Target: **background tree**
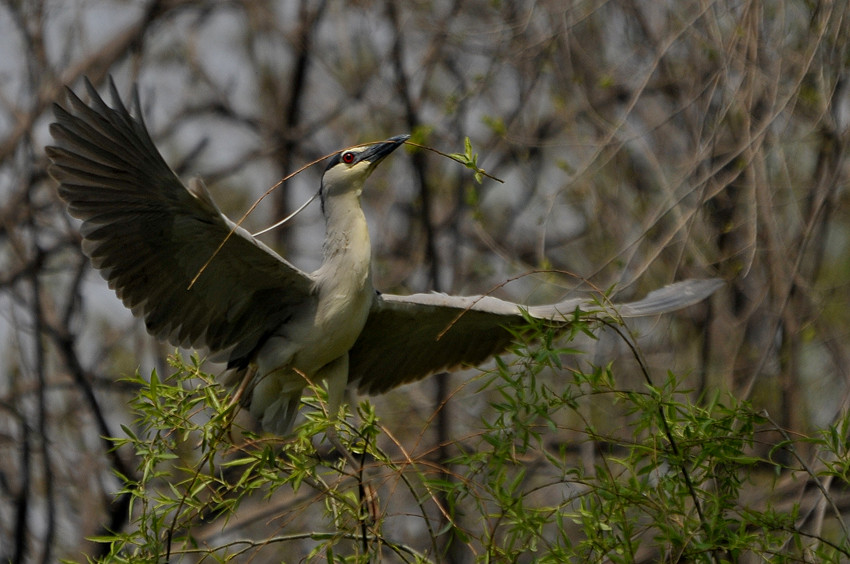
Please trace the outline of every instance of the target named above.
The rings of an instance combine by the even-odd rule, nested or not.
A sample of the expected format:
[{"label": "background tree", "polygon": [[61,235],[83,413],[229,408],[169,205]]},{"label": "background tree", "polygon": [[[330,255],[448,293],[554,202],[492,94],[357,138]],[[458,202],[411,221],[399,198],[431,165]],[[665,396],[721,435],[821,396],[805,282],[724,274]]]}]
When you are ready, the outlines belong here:
[{"label": "background tree", "polygon": [[[467,1],[146,1],[63,2],[5,0],[0,6],[0,331],[0,559],[16,562],[83,558],[109,549],[84,537],[128,528],[130,496],[115,496],[122,485],[115,475],[138,478],[138,460],[130,448],[113,449],[110,439],[140,429],[127,409],[144,383],[121,377],[168,375],[170,347],[150,339],[81,256],[78,225],[68,217],[45,170],[51,104],[85,75],[98,84],[110,73],[125,95],[137,83],[149,128],[166,159],[181,176],[202,175],[227,214],[238,217],[268,187],[301,165],[340,147],[404,132],[447,152],[460,151],[469,136],[483,168],[506,180],[475,185],[467,169],[423,151],[384,164],[363,196],[371,226],[376,287],[386,291],[490,292],[529,304],[562,297],[569,291],[611,288],[634,297],[674,279],[720,275],[730,284],[707,304],[633,328],[651,375],[678,372],[695,405],[706,406],[718,391],[769,415],[750,454],[789,466],[776,488],[755,488],[757,497],[797,500],[808,482],[793,480],[795,469],[836,470],[820,489],[839,511],[845,482],[839,467],[848,397],[848,224],[846,151],[848,135],[848,7],[842,2],[739,2]],[[429,379],[374,400],[375,411],[412,460],[433,462],[451,475],[453,466],[503,393],[468,384],[475,371]],[[629,438],[641,420],[603,393],[583,397],[572,416],[553,420],[540,448],[566,449],[576,466],[591,470],[603,461],[599,444]],[[310,497],[280,487],[269,499],[252,495],[227,522],[231,533],[266,540],[311,517]],[[644,375],[621,340],[608,332],[582,356],[538,374],[553,389],[565,388],[563,366],[614,366],[617,393],[644,389]],[[457,516],[455,537],[423,531],[422,519],[398,519],[393,535],[433,559],[470,560],[478,553]],[[318,266],[323,228],[316,206],[266,239],[304,270]],[[286,183],[246,221],[254,231],[287,214],[316,189],[321,169],[314,167]],[[827,456],[817,440],[778,450],[791,437],[831,437],[836,450]],[[293,561],[310,554],[316,539],[301,545],[286,541]],[[821,511],[813,526],[816,537],[834,525]],[[198,455],[191,440],[181,445],[186,465]],[[396,515],[409,514],[412,495],[392,507]],[[593,535],[566,527],[575,542]],[[207,514],[204,522],[221,532],[222,522]],[[442,520],[436,501],[423,510]],[[432,495],[449,507],[451,494]]]}]

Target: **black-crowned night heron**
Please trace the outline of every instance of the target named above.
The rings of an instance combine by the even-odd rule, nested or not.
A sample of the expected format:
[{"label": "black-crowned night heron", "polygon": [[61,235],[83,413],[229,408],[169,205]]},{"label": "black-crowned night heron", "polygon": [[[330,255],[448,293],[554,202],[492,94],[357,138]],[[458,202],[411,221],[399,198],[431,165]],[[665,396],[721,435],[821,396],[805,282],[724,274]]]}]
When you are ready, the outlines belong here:
[{"label": "black-crowned night heron", "polygon": [[[199,179],[185,186],[163,160],[144,125],[137,93],[133,95],[135,118],[130,115],[110,81],[114,109],[107,106],[90,83],[85,83],[92,102],[88,106],[69,90],[67,109],[55,104],[56,122],[49,127],[57,146],[47,147],[51,175],[60,183],[59,192],[73,216],[82,220],[83,250],[133,314],[144,318],[149,333],[179,346],[206,349],[236,370],[257,370],[249,400],[251,413],[261,420],[265,429],[282,435],[289,431],[308,381],[327,385],[330,415],[336,415],[346,384],[356,384],[360,392],[377,394],[441,371],[478,363],[503,350],[513,341],[509,327],[525,324],[522,308],[534,317],[565,322],[577,308],[608,309],[611,316],[632,317],[666,313],[699,302],[723,284],[717,279],[684,281],[656,290],[639,302],[602,308],[589,299],[573,299],[551,305],[524,307],[488,296],[458,297],[435,293],[404,296],[380,294],[373,289],[370,266],[371,244],[359,198],[365,181],[380,162],[408,138],[402,135],[371,146],[347,149],[333,156],[323,175],[320,193],[326,226],[322,266],[311,274],[298,269],[222,214]],[[223,245],[194,284],[189,284],[233,229],[236,233]]]}]

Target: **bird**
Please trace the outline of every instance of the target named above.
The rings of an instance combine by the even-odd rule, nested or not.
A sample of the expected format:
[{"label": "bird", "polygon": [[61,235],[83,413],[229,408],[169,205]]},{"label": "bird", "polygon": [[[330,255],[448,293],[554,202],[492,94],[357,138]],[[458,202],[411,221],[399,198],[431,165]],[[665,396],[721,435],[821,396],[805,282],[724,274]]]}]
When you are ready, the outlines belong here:
[{"label": "bird", "polygon": [[284,436],[290,433],[306,386],[316,383],[327,387],[329,416],[336,418],[348,385],[372,396],[437,373],[480,364],[505,350],[514,342],[513,328],[526,325],[528,316],[567,325],[578,310],[625,318],[661,315],[701,302],[725,283],[718,278],[690,279],[667,285],[630,304],[610,304],[591,297],[571,298],[555,304],[528,306],[488,296],[453,296],[438,292],[396,295],[377,292],[372,284],[370,236],[360,199],[366,180],[379,164],[409,139],[405,134],[382,142],[340,150],[330,159],[320,181],[320,201],[326,227],[321,266],[312,273],[302,271],[222,213],[200,178],[183,183],[157,150],[145,125],[137,87],[132,88],[132,112],[126,108],[111,77],[108,84],[112,105],[108,105],[86,78],[87,103],[66,86],[64,103],[53,104],[54,120],[49,129],[55,143],[45,148],[50,163],[48,169],[71,216],[79,219],[83,251],[117,295],[154,337],[180,347],[206,351],[214,360],[225,362],[230,373],[254,374],[244,402],[266,432]]}]

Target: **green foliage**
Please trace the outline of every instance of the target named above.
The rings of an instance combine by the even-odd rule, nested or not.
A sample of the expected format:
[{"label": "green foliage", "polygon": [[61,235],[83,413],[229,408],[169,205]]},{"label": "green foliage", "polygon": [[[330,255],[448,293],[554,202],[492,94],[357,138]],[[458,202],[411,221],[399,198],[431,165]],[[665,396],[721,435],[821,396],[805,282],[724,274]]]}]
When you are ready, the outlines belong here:
[{"label": "green foliage", "polygon": [[470,140],[467,136],[465,139],[465,148],[464,153],[453,153],[448,156],[462,164],[466,167],[474,171],[474,178],[477,183],[481,183],[484,175],[484,171],[478,167],[478,154],[473,151],[472,145]]},{"label": "green foliage", "polygon": [[[131,498],[132,529],[94,539],[109,544],[108,562],[159,562],[180,557],[195,561],[265,561],[263,555],[302,555],[294,560],[341,562],[441,562],[447,533],[479,562],[632,562],[637,560],[702,562],[773,561],[824,561],[850,557],[850,542],[838,509],[827,514],[835,525],[816,535],[807,530],[799,503],[781,508],[782,497],[772,498],[773,488],[783,479],[799,478],[816,485],[817,500],[835,508],[830,492],[848,482],[848,416],[816,437],[792,440],[749,404],[718,396],[695,398],[672,371],[654,382],[646,371],[642,389],[621,389],[612,366],[568,367],[567,361],[578,354],[570,345],[576,335],[588,333],[592,319],[577,312],[567,333],[530,318],[528,327],[518,334],[512,362],[502,359],[479,379],[481,390],[492,398],[478,434],[455,441],[452,459],[436,462],[421,455],[414,456],[383,427],[369,401],[357,406],[357,418],[346,417],[335,432],[351,458],[316,452],[316,440],[335,431],[324,410],[325,390],[314,390],[302,424],[286,439],[263,437],[240,427],[227,390],[202,371],[199,359],[174,360],[170,378],[130,379],[140,390],[131,407],[139,418],[113,443],[136,454],[136,476],[121,476],[123,493]],[[253,535],[207,535],[210,525],[226,534],[246,503],[261,507],[282,499]],[[618,406],[629,420],[628,427],[604,430],[593,419],[586,406],[600,399]],[[824,465],[813,470],[792,454],[803,446],[819,450]],[[399,535],[412,519],[421,524],[416,543]],[[392,499],[405,493],[412,501],[401,511]],[[779,435],[784,439],[766,448],[762,437]]]}]

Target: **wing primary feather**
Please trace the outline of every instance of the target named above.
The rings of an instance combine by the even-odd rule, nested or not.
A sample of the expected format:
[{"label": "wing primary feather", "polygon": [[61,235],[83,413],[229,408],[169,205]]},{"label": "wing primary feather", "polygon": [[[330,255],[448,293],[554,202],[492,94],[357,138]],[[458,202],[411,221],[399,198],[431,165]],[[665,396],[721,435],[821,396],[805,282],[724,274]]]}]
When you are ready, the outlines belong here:
[{"label": "wing primary feather", "polygon": [[150,333],[180,346],[209,349],[213,353],[238,355],[233,361],[242,364],[299,309],[313,305],[313,280],[240,228],[209,265],[208,275],[190,291],[185,290],[192,277],[230,231],[233,223],[220,212],[199,182],[195,194],[191,193],[167,164],[155,146],[145,124],[137,86],[133,88],[128,110],[111,78],[107,85],[113,105],[107,105],[89,80],[84,81],[90,101],[86,103],[67,87],[65,105],[54,104],[55,121],[49,128],[57,144],[45,149],[52,162],[48,171],[59,183],[59,195],[67,203],[70,214],[82,220],[83,250],[129,310],[143,318]]}]

